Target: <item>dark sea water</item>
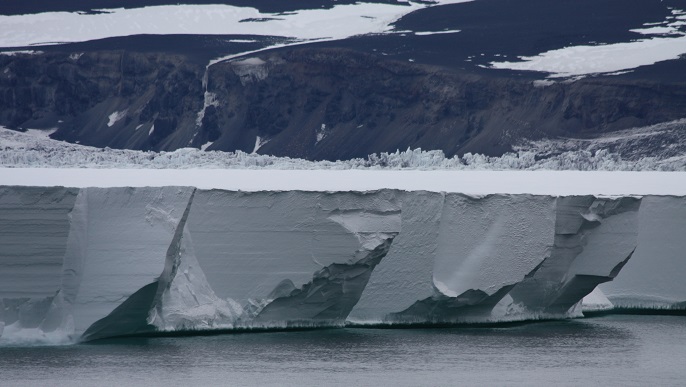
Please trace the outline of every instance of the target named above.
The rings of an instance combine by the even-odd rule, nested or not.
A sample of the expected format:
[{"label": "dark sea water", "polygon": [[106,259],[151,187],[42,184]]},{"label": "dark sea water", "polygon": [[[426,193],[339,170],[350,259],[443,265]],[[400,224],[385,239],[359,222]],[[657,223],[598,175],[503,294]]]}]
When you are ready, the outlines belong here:
[{"label": "dark sea water", "polygon": [[371,385],[376,386],[431,385],[555,385],[686,386],[686,316],[642,316],[614,315],[595,318],[491,327],[469,327],[418,329],[363,329],[357,328],[230,334],[206,336],[139,338],[125,338],[71,346],[35,347],[0,347],[0,385],[192,385],[280,386],[301,385]]}]

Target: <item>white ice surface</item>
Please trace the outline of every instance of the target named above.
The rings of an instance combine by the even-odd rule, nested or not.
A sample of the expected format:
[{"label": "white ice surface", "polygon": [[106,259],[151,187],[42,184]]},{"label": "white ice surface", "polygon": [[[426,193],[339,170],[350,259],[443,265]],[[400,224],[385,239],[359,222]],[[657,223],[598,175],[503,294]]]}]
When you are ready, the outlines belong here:
[{"label": "white ice surface", "polygon": [[390,29],[390,24],[405,14],[429,6],[464,2],[469,0],[439,0],[432,4],[408,3],[403,5],[363,3],[337,5],[329,9],[312,9],[283,13],[261,13],[256,8],[216,4],[200,5],[167,5],[125,9],[108,9],[96,14],[87,14],[72,12],[51,12],[22,15],[0,16],[0,47],[11,47],[85,41],[110,37],[143,34],[197,34],[279,36],[296,38],[300,40],[341,39],[356,35],[372,33],[382,33]]},{"label": "white ice surface", "polygon": [[204,93],[204,101],[203,108],[197,113],[196,124],[198,127],[202,125],[202,121],[205,115],[206,109],[210,106],[219,107],[219,102],[216,97],[216,94],[206,91]]},{"label": "white ice surface", "polygon": [[574,46],[548,51],[535,56],[521,57],[521,62],[494,62],[490,64],[492,68],[518,70],[549,72],[551,78],[579,76],[598,73],[609,73],[636,68],[640,66],[651,65],[658,62],[675,59],[686,52],[686,35],[677,37],[659,37],[628,42],[592,46],[588,45]]},{"label": "white ice surface", "polygon": [[96,322],[101,323],[93,335],[97,337],[127,333],[145,323],[145,313],[151,301],[135,301],[143,304],[129,304],[128,311],[134,313],[140,309],[143,316],[136,317],[141,321],[106,321],[107,317],[139,290],[148,285],[154,285],[164,273],[167,252],[172,243],[174,231],[188,202],[191,189],[171,187],[157,188],[122,188],[106,189],[94,188],[79,190],[78,195],[72,190],[4,187],[0,192],[0,210],[4,222],[0,222],[0,242],[4,247],[0,262],[0,324],[7,325],[1,335],[8,339],[24,341],[36,340],[48,343],[77,340]]},{"label": "white ice surface", "polygon": [[100,187],[136,187],[191,186],[203,189],[214,189],[253,191],[273,191],[292,190],[315,191],[367,191],[388,188],[412,191],[423,190],[438,192],[456,192],[475,195],[497,193],[552,195],[686,195],[686,172],[606,172],[558,171],[427,171],[407,170],[397,171],[375,170],[254,170],[208,169],[161,170],[131,169],[0,168],[0,181],[4,185],[33,186]]},{"label": "white ice surface", "polygon": [[[579,229],[587,211],[612,205],[614,201],[590,197],[558,198],[548,196],[496,195],[472,198],[457,194],[432,194],[424,192],[411,192],[400,197],[402,220],[402,229],[388,254],[374,271],[362,296],[348,318],[351,323],[362,324],[392,322],[427,322],[436,318],[451,321],[507,321],[537,318],[557,318],[579,315],[575,304],[586,290],[584,281],[572,282],[576,274],[607,277],[614,267],[625,259],[636,245],[637,215],[635,210],[611,207],[617,213],[611,212],[592,229]],[[446,309],[446,304],[431,303],[461,296],[473,306],[481,305],[481,309]],[[508,291],[512,285],[517,285],[491,310],[487,308],[499,299],[480,299],[473,291],[480,291],[491,297],[502,290]],[[516,296],[511,293],[527,279],[527,284]],[[551,303],[566,306],[548,310]],[[636,201],[624,199],[627,206],[635,205]],[[424,306],[409,308],[421,300]],[[554,248],[560,256],[551,259]]]},{"label": "white ice surface", "polygon": [[44,53],[42,51],[28,50],[17,50],[15,51],[6,51],[0,52],[0,55],[10,56],[21,55],[39,55]]},{"label": "white ice surface", "polygon": [[535,56],[521,57],[519,62],[490,62],[491,68],[547,72],[551,73],[550,78],[575,77],[598,73],[619,74],[623,71],[668,60],[677,59],[681,55],[686,53],[686,34],[677,29],[682,25],[682,16],[677,16],[675,20],[669,18],[664,22],[664,26],[657,26],[629,30],[638,34],[656,36],[649,39],[641,39],[629,42],[595,45],[583,45],[566,47],[541,53]]},{"label": "white ice surface", "polygon": [[49,332],[45,332],[39,328],[24,328],[17,322],[4,327],[4,331],[2,328],[2,322],[0,322],[0,347],[5,346],[23,346],[38,345],[42,346],[61,345],[65,345],[73,343],[68,333],[60,330]]}]

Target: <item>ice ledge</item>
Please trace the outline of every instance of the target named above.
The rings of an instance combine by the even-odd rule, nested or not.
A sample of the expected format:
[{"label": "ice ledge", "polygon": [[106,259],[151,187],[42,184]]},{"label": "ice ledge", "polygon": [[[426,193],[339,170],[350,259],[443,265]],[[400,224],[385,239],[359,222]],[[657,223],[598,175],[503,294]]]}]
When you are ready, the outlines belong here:
[{"label": "ice ledge", "polygon": [[64,187],[84,188],[89,187],[142,187],[191,186],[200,189],[218,189],[234,191],[296,191],[325,192],[374,191],[382,189],[394,189],[408,191],[451,192],[472,195],[499,194],[572,195],[621,196],[634,195],[663,195],[686,196],[686,172],[617,172],[595,171],[430,171],[408,170],[391,171],[385,170],[282,170],[188,169],[180,170],[124,169],[0,168],[0,180],[5,186]]},{"label": "ice ledge", "polygon": [[[640,296],[658,295],[645,286],[663,285],[663,293],[679,303],[684,299],[680,267],[684,249],[684,197],[660,196],[601,198],[596,196],[472,195],[389,190],[368,191],[363,193],[283,191],[246,192],[181,188],[94,188],[78,189],[7,187],[0,189],[0,219],[5,219],[5,227],[0,227],[0,277],[0,334],[0,342],[38,334],[45,340],[84,340],[151,331],[314,325],[341,326],[349,320],[394,323],[431,322],[479,322],[579,316],[582,305],[578,302],[601,282],[627,278],[621,288]],[[38,265],[35,254],[24,253],[26,245],[40,245],[56,270]],[[600,287],[607,297],[596,309],[616,303],[619,291]],[[18,262],[29,268],[25,281],[12,281]],[[638,272],[638,277],[620,275],[625,266]],[[648,279],[649,273],[658,273],[659,280]],[[45,277],[56,279],[46,289]]]}]

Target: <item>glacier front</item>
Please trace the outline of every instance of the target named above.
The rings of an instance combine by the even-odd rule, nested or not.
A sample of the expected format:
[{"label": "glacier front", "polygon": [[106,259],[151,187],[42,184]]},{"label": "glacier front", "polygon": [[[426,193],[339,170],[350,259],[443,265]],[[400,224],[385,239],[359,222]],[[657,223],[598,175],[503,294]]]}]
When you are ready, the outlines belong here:
[{"label": "glacier front", "polygon": [[0,343],[68,343],[152,332],[369,325],[475,323],[580,317],[584,310],[609,310],[615,307],[685,309],[686,293],[679,275],[684,269],[686,206],[683,195],[617,194],[510,193],[487,189],[482,194],[435,190],[404,190],[379,187],[367,190],[252,190],[210,189],[141,183],[128,186],[98,187],[0,186]]}]

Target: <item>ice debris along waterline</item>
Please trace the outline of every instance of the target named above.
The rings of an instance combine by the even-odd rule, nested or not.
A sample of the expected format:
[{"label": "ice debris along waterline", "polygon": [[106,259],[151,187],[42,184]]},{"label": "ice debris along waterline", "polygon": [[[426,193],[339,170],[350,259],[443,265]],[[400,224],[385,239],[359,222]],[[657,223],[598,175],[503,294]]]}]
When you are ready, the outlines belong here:
[{"label": "ice debris along waterline", "polygon": [[[514,147],[515,152],[496,157],[468,153],[461,156],[448,157],[440,150],[423,151],[419,149],[373,154],[365,158],[336,161],[315,161],[258,154],[260,147],[268,142],[268,138],[257,137],[251,153],[237,152],[204,151],[213,144],[209,141],[201,149],[184,148],[171,152],[141,151],[92,147],[60,141],[48,138],[55,131],[30,129],[24,133],[0,127],[0,166],[7,168],[105,168],[148,169],[194,169],[199,168],[309,170],[397,170],[401,169],[442,170],[578,170],[611,171],[686,171],[686,120],[678,120],[645,127],[635,128],[583,139],[566,138],[526,141]],[[325,127],[320,133],[323,137],[327,132]]]},{"label": "ice debris along waterline", "polygon": [[[0,343],[70,343],[108,337],[164,331],[320,326],[355,324],[475,323],[581,316],[585,296],[591,309],[609,309],[613,301],[634,307],[683,308],[686,294],[682,279],[684,238],[674,238],[686,230],[686,198],[673,196],[617,197],[521,195],[507,194],[474,196],[452,193],[382,189],[368,192],[247,192],[176,187],[98,188],[0,187]],[[622,269],[632,274],[623,279]]]}]

